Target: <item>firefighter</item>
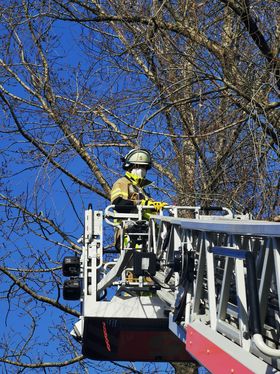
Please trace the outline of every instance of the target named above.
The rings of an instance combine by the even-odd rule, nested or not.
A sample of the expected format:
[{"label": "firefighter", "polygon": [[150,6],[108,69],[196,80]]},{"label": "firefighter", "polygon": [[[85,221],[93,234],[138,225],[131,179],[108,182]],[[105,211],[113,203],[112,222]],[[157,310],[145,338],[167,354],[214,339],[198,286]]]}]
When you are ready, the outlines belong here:
[{"label": "firefighter", "polygon": [[[147,172],[152,166],[152,160],[150,152],[144,149],[133,149],[126,156],[122,158],[123,164],[123,169],[126,171],[125,176],[117,180],[112,187],[111,196],[111,203],[115,205],[115,211],[119,213],[137,213],[137,206],[140,205],[149,206],[149,210],[145,209],[143,211],[143,219],[148,219],[150,214],[153,214],[160,211],[163,207],[167,205],[166,203],[153,200],[144,189],[152,183],[149,180],[145,178]],[[120,233],[118,229],[115,234],[115,245],[118,251],[120,248]]]},{"label": "firefighter", "polygon": [[151,210],[159,211],[166,205],[166,203],[154,201],[144,189],[152,183],[149,180],[145,178],[147,172],[152,166],[152,161],[150,152],[144,149],[133,149],[122,159],[123,163],[123,169],[126,171],[125,176],[117,180],[112,187],[111,196],[111,201],[115,206],[115,210],[120,213],[133,213],[138,211],[136,207],[138,204],[151,206]]}]

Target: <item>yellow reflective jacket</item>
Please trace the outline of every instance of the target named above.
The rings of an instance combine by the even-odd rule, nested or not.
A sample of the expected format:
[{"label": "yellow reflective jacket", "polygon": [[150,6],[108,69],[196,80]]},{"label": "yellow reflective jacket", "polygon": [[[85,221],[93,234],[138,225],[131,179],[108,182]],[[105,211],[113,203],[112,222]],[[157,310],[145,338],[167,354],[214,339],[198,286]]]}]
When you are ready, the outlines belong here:
[{"label": "yellow reflective jacket", "polygon": [[123,199],[132,201],[136,205],[140,203],[144,199],[149,199],[149,194],[148,196],[147,192],[143,189],[152,183],[152,182],[146,179],[141,178],[131,173],[127,172],[124,177],[117,180],[114,184],[111,191],[111,202],[113,203],[118,197]]}]

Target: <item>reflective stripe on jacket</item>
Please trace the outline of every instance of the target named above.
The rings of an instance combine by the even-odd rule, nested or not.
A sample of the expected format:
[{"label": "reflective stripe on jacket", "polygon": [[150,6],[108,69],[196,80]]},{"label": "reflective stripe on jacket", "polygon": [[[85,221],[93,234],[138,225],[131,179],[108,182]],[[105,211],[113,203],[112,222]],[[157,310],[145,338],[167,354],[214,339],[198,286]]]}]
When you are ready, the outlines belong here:
[{"label": "reflective stripe on jacket", "polygon": [[145,179],[140,178],[132,174],[127,172],[125,176],[117,180],[114,184],[111,191],[111,202],[120,197],[126,200],[131,200],[136,204],[142,200],[149,198],[148,194],[144,191],[144,187],[145,187],[151,184],[151,182]]}]

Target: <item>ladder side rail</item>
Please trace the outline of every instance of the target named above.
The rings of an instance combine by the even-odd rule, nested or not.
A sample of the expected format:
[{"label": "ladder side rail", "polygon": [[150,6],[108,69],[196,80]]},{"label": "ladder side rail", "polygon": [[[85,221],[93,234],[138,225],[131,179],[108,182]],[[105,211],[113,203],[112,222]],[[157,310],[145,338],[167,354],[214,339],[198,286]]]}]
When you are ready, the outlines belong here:
[{"label": "ladder side rail", "polygon": [[[186,296],[185,316],[185,320],[184,327],[185,327],[191,322],[192,302],[194,290],[194,279],[192,279],[191,284],[188,285],[188,288]],[[191,230],[186,230],[184,234],[185,234],[185,237],[183,237],[184,242],[182,246],[183,254],[183,261],[184,261],[186,256],[191,254],[194,258],[194,251],[192,234]],[[183,262],[184,266],[186,265]],[[187,253],[184,252],[186,251]],[[188,260],[189,262],[189,257]]]},{"label": "ladder side rail", "polygon": [[[171,247],[170,245],[171,249],[169,256],[169,260],[173,261],[173,270],[175,266],[175,252],[179,252],[180,251],[182,256],[182,240],[181,235],[182,235],[181,231],[180,226],[177,225],[173,227],[173,230],[172,245],[170,240]],[[180,277],[179,272],[176,271],[174,275],[175,275],[175,280],[174,278],[175,286],[175,290],[174,295],[176,301],[177,296],[180,291],[178,286],[180,282]]]},{"label": "ladder side rail", "polygon": [[176,234],[176,230],[175,225],[171,225],[170,229],[170,233],[168,238],[167,246],[165,250],[166,254],[166,265],[172,265],[173,258],[174,254],[174,247],[176,239],[175,240]]},{"label": "ladder side rail", "polygon": [[205,242],[206,263],[207,271],[207,283],[208,293],[209,313],[210,325],[213,330],[216,330],[217,322],[217,317],[216,298],[215,279],[214,260],[214,256],[212,252],[210,250],[212,246],[211,239],[209,234],[204,232],[203,235],[203,239]]},{"label": "ladder side rail", "polygon": [[261,237],[274,237],[279,238],[280,236],[279,223],[266,221],[252,220],[227,219],[223,218],[219,220],[211,219],[211,215],[207,220],[199,220],[184,218],[180,218],[165,216],[151,216],[159,222],[164,222],[172,224],[176,224],[180,225],[184,229],[192,229],[198,231],[203,231],[219,233],[223,233],[237,235],[247,235]]},{"label": "ladder side rail", "polygon": [[272,241],[271,243],[271,238],[267,238],[267,239],[264,246],[265,250],[264,258],[263,259],[262,270],[260,275],[259,292],[259,301],[261,306],[260,310],[260,314],[261,324],[263,327],[265,320],[266,314],[269,294],[272,277],[273,271],[273,252],[271,249]]},{"label": "ladder side rail", "polygon": [[206,252],[205,243],[204,239],[203,232],[199,232],[197,237],[198,257],[199,255],[198,262],[197,271],[195,285],[194,289],[193,306],[192,319],[196,319],[199,314],[200,308],[200,304],[202,297],[203,286],[205,269],[206,263]]}]

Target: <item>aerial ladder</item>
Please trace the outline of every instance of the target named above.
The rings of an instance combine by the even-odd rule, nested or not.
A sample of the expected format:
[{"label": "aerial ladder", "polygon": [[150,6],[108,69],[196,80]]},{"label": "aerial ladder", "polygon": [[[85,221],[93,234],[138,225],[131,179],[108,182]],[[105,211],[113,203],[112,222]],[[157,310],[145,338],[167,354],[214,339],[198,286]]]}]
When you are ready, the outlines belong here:
[{"label": "aerial ladder", "polygon": [[[63,262],[63,275],[70,277],[64,284],[64,298],[68,300],[81,300],[81,316],[70,333],[82,344],[82,351],[85,357],[96,360],[121,361],[197,361],[212,373],[280,373],[280,224],[275,222],[252,220],[249,214],[241,215],[234,214],[227,208],[211,207],[167,206],[157,215],[151,215],[149,219],[144,219],[147,207],[139,206],[137,213],[116,213],[112,204],[103,211],[94,211],[91,206],[85,211],[85,226],[82,241],[83,248],[81,256],[65,258]],[[119,253],[114,254],[104,251],[103,227],[104,221],[118,230],[120,241]]]}]

